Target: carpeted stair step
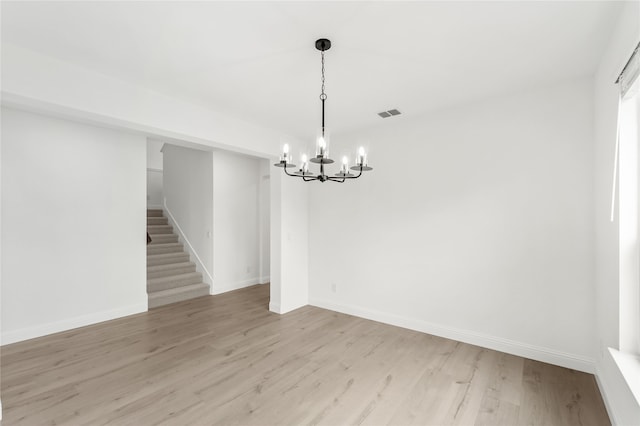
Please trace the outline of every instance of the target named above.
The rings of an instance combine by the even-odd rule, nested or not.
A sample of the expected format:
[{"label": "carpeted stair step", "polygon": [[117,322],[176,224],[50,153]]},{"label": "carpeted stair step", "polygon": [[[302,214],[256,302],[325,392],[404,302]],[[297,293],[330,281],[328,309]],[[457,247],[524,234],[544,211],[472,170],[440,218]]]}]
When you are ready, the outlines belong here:
[{"label": "carpeted stair step", "polygon": [[147,267],[152,266],[169,264],[176,263],[189,262],[189,254],[182,252],[180,253],[172,253],[151,255],[147,255]]},{"label": "carpeted stair step", "polygon": [[147,226],[152,225],[167,225],[168,223],[168,218],[164,217],[147,217]]},{"label": "carpeted stair step", "polygon": [[178,241],[178,235],[174,234],[154,234],[149,236],[153,239],[150,245],[152,245],[170,243],[177,243]]},{"label": "carpeted stair step", "polygon": [[163,215],[163,210],[159,209],[147,209],[147,217],[162,217]]},{"label": "carpeted stair step", "polygon": [[163,265],[151,266],[147,268],[147,280],[157,278],[194,272],[196,271],[196,265],[192,262],[182,262],[180,263],[176,263]]},{"label": "carpeted stair step", "polygon": [[172,234],[173,230],[171,226],[169,225],[148,225],[147,228],[147,232],[150,234]]},{"label": "carpeted stair step", "polygon": [[160,291],[149,294],[148,305],[149,309],[161,306],[194,298],[209,295],[209,285],[202,283]]},{"label": "carpeted stair step", "polygon": [[155,292],[166,290],[172,288],[181,287],[199,283],[202,283],[202,275],[197,272],[190,272],[190,273],[150,279],[147,280],[147,291],[151,294]]},{"label": "carpeted stair step", "polygon": [[184,251],[184,246],[180,243],[167,243],[163,244],[150,244],[147,248],[147,255],[151,255],[171,253],[182,252]]}]

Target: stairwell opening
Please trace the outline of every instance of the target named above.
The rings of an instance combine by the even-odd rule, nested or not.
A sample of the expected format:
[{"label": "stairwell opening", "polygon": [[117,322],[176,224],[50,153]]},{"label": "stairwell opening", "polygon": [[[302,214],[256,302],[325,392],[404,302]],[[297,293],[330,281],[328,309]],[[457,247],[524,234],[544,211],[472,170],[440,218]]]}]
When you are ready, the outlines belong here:
[{"label": "stairwell opening", "polygon": [[[157,145],[148,148],[155,151],[148,155],[148,192],[147,230],[151,240],[147,247],[147,288],[150,308],[206,295],[213,295],[252,285],[270,283],[270,217],[269,172],[267,160],[209,148],[199,150],[163,142],[161,151]],[[153,202],[157,189],[153,187],[153,172],[151,168],[161,170],[161,205]],[[155,159],[161,158],[161,167],[149,167]]]}]

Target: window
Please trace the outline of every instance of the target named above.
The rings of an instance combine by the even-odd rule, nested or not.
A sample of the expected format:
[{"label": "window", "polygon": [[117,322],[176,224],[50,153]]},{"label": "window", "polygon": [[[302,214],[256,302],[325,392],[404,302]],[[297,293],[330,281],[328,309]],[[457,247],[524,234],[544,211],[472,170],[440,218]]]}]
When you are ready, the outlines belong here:
[{"label": "window", "polygon": [[621,99],[619,111],[619,200],[620,272],[620,350],[629,353],[640,354],[640,211],[640,175],[639,171],[640,157],[639,141],[640,105],[640,79],[636,79],[635,83],[630,87]]},{"label": "window", "polygon": [[[638,76],[640,72],[640,42],[618,78],[620,90],[620,99],[618,113],[618,137],[616,147],[617,154],[616,159],[619,184],[619,311],[619,351],[610,348],[610,352],[638,403],[640,403],[640,333],[640,80]],[[614,218],[613,202],[612,204],[612,222]]]}]

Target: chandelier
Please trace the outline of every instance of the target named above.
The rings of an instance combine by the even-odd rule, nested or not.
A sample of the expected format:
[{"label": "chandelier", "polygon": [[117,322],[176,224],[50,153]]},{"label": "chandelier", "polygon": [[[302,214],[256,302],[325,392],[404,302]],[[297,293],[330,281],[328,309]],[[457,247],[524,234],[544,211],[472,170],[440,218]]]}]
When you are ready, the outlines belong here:
[{"label": "chandelier", "polygon": [[[290,174],[286,169],[298,167],[291,162],[291,157],[288,144],[284,144],[282,155],[279,162],[273,165],[283,168],[284,172],[289,176],[302,178],[305,182],[316,181],[324,182],[329,181],[341,183],[348,179],[355,179],[361,176],[362,172],[373,170],[368,165],[365,151],[363,147],[360,147],[356,156],[355,165],[349,167],[349,159],[345,155],[342,159],[342,165],[339,173],[329,177],[325,172],[325,165],[334,163],[334,160],[329,158],[328,142],[325,136],[325,102],[327,98],[325,91],[325,67],[324,52],[330,49],[332,43],[327,39],[318,39],[315,43],[315,48],[321,52],[321,91],[320,98],[322,106],[322,116],[321,131],[316,144],[316,156],[309,159],[306,154],[302,154],[300,169]],[[320,169],[317,175],[309,171],[309,162],[319,165]],[[351,173],[349,170],[359,172],[356,174]]]}]

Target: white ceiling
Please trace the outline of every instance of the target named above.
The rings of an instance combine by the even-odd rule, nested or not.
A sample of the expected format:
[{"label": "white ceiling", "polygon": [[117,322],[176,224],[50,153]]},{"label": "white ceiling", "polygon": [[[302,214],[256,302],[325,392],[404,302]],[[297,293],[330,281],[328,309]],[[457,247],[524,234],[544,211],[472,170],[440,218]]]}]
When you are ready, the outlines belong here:
[{"label": "white ceiling", "polygon": [[619,2],[221,2],[2,2],[2,41],[44,53],[179,98],[200,104],[304,138],[313,138],[320,122],[320,56],[313,46],[317,37],[331,38],[334,47],[326,54],[327,82],[327,124],[334,133],[382,123],[376,112],[398,107],[405,115],[385,120],[400,120],[439,108],[593,73],[620,9]]}]

